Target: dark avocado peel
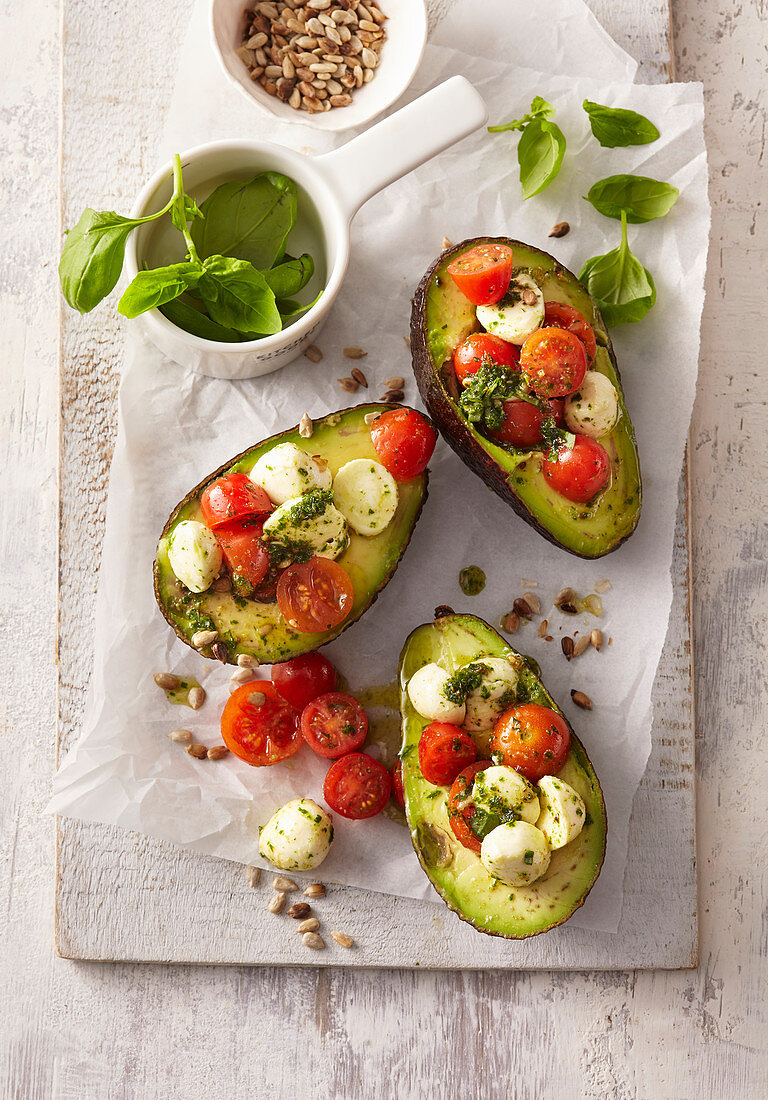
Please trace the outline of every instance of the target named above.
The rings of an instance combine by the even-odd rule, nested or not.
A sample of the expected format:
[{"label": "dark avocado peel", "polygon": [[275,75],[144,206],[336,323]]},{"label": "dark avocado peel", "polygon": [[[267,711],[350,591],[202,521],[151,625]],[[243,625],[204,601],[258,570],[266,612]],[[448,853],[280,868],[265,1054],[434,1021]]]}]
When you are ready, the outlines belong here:
[{"label": "dark avocado peel", "polygon": [[401,755],[406,814],[414,848],[427,877],[450,909],[481,932],[510,939],[522,939],[548,931],[568,920],[584,902],[599,874],[605,854],[607,824],[603,794],[587,754],[572,729],[570,753],[558,775],[581,795],[587,812],[586,823],[579,836],[563,848],[553,851],[548,870],[541,879],[526,887],[512,887],[489,876],[478,855],[461,845],[452,832],[447,811],[448,788],[435,786],[424,779],[419,765],[418,742],[428,721],[414,710],[406,690],[411,676],[426,663],[437,662],[451,673],[473,660],[488,656],[509,658],[518,666],[521,702],[534,702],[561,712],[525,658],[509,647],[495,630],[476,616],[450,613],[419,627],[408,636],[401,655],[399,677],[403,737]]},{"label": "dark avocado peel", "polygon": [[[538,249],[507,238],[484,237],[467,240],[442,253],[425,274],[414,295],[411,318],[411,344],[413,368],[419,392],[438,430],[461,459],[544,538],[577,556],[594,559],[616,550],[635,530],[641,510],[641,477],[635,436],[626,405],[617,364],[607,328],[590,295],[575,276],[550,255]],[[515,270],[528,270],[542,290],[545,302],[565,303],[577,309],[593,327],[598,347],[593,368],[606,376],[617,390],[621,417],[611,433],[600,440],[611,460],[612,474],[611,485],[590,504],[579,504],[566,500],[551,488],[541,473],[542,450],[525,451],[501,445],[483,436],[458,408],[458,384],[452,366],[453,351],[470,333],[480,330],[475,308],[456,287],[446,268],[460,254],[484,242],[501,242],[513,248]]]},{"label": "dark avocado peel", "polygon": [[[223,474],[237,472],[249,473],[258,458],[279,443],[292,442],[310,454],[324,457],[334,477],[341,466],[355,458],[377,459],[365,415],[384,412],[394,407],[380,402],[344,409],[315,421],[311,438],[301,437],[298,426],[275,435],[246,450],[206,477],[174,508],[160,536],[154,567],[154,592],[161,612],[178,637],[191,648],[195,631],[215,629],[227,649],[227,662],[235,664],[240,653],[254,657],[260,665],[281,662],[313,650],[336,638],[363,615],[392,577],[408,544],[428,493],[428,471],[398,486],[398,508],[389,526],[377,536],[364,538],[350,529],[350,544],[337,561],[347,569],[354,586],[354,603],[348,616],[337,628],[321,633],[300,633],[290,628],[275,604],[242,599],[231,592],[208,591],[193,595],[177,580],[168,560],[168,535],[180,520],[203,520],[199,501],[204,488]],[[196,650],[206,657],[214,657],[210,645]]]}]

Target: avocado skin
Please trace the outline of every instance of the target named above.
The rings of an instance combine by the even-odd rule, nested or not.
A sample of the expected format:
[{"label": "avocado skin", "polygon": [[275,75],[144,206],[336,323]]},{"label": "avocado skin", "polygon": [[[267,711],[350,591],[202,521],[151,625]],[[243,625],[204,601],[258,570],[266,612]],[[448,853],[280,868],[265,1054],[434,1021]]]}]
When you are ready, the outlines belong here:
[{"label": "avocado skin", "polygon": [[[435,621],[416,628],[406,639],[400,658],[399,675],[403,728],[402,765],[407,818],[414,850],[433,887],[452,912],[481,932],[501,938],[520,940],[544,933],[564,923],[583,905],[601,870],[606,848],[607,822],[603,794],[589,758],[567,719],[533,672],[527,659],[511,648],[498,633],[483,620],[468,614],[445,613],[449,609],[439,608]],[[489,909],[502,903],[511,888],[501,884],[493,890],[484,889],[491,900],[486,902],[485,916],[474,916],[467,911],[470,902],[476,902],[482,908],[484,887],[478,886],[479,897],[469,899],[463,908],[459,898],[448,896],[452,889],[451,874],[457,858],[469,866],[478,865],[487,879],[479,857],[463,848],[443,822],[438,828],[446,832],[454,852],[459,853],[441,871],[430,866],[424,854],[426,838],[435,825],[428,820],[429,814],[440,816],[439,799],[419,797],[425,781],[420,770],[417,747],[419,727],[428,723],[413,711],[407,695],[407,682],[415,668],[408,670],[413,658],[410,647],[417,647],[426,630],[434,630],[440,634],[453,630],[455,643],[477,641],[474,657],[511,655],[521,660],[528,687],[535,682],[539,690],[538,697],[532,700],[553,708],[564,718],[571,734],[571,749],[562,771],[574,770],[566,780],[576,782],[574,775],[584,784],[582,791],[593,818],[573,844],[581,844],[591,862],[582,886],[559,912],[554,912],[537,926],[525,927],[525,920],[514,915],[515,905],[509,903],[509,919],[491,917]],[[553,871],[562,872],[556,866],[558,859],[570,863],[568,846],[553,853],[551,868],[539,882],[525,888],[512,888],[512,894],[538,896]],[[572,867],[566,869],[564,891],[578,872]],[[595,829],[591,839],[587,840],[586,829]],[[408,727],[416,718],[417,730]],[[467,652],[467,660],[473,660],[473,656]]]},{"label": "avocado skin", "polygon": [[[339,627],[321,634],[297,634],[288,651],[270,649],[269,642],[259,644],[253,638],[253,647],[240,646],[234,651],[228,649],[226,664],[237,664],[238,653],[247,653],[257,658],[260,664],[269,664],[290,659],[316,649],[338,637],[371,607],[394,574],[407,547],[428,495],[429,473],[426,469],[420,477],[404,484],[411,485],[421,482],[420,497],[396,556],[392,557],[389,566],[377,586],[370,591],[366,600],[345,619]],[[176,506],[164,526],[158,541],[158,553],[153,564],[153,583],[155,598],[161,613],[178,638],[201,656],[216,660],[210,646],[199,649],[191,645],[193,629],[186,633],[175,620],[163,596],[163,571],[159,558],[160,546],[187,507],[198,500],[203,491],[212,481],[228,472],[257,449],[266,448],[293,436],[298,445],[306,447],[311,442],[298,436],[298,424],[251,446],[225,463],[195,486]],[[314,421],[316,429],[338,417],[342,423],[345,417],[356,415],[361,421],[368,412],[382,413],[407,406],[378,403],[366,403],[339,410]]]},{"label": "avocado skin", "polygon": [[[434,364],[430,353],[426,319],[427,295],[437,268],[455,255],[479,243],[499,243],[536,252],[553,263],[558,276],[578,282],[577,277],[552,256],[530,245],[504,237],[479,237],[461,242],[442,252],[423,276],[413,297],[410,328],[410,340],[413,369],[419,392],[440,433],[459,457],[474,472],[524,520],[549,542],[576,556],[591,560],[617,550],[636,528],[640,512],[639,503],[633,528],[598,553],[585,553],[560,540],[529,510],[508,482],[509,475],[496,460],[473,436],[463,419],[456,411],[439,377],[440,364]],[[606,335],[605,347],[621,387],[621,378],[612,344],[601,315],[595,305],[596,318]],[[631,440],[637,452],[635,436],[630,422]],[[643,491],[639,482],[638,497]]]}]

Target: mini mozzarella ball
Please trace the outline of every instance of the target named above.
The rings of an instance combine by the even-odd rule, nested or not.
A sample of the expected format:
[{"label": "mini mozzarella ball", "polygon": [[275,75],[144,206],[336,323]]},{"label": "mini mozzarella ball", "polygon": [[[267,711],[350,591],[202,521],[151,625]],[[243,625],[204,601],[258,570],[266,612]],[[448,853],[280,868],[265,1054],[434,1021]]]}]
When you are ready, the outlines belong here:
[{"label": "mini mozzarella ball", "polygon": [[202,522],[194,520],[185,520],[178,523],[168,538],[168,559],[175,576],[192,592],[201,593],[207,590],[220,571],[223,558],[222,551],[212,531]]},{"label": "mini mozzarella ball", "polygon": [[505,658],[484,658],[471,663],[470,668],[478,666],[482,669],[482,680],[478,687],[472,690],[466,698],[466,716],[462,726],[470,733],[491,729],[502,713],[515,703],[518,674]]},{"label": "mini mozzarella ball", "polygon": [[[311,551],[311,555],[333,559],[337,558],[346,550],[349,540],[346,520],[330,500],[323,501],[322,494],[313,494],[290,498],[274,510],[264,523],[262,537],[265,543],[273,542],[285,544],[289,548],[297,544]],[[316,500],[319,504],[316,508],[311,506]],[[286,563],[291,560],[290,553],[286,559]]]},{"label": "mini mozzarella ball", "polygon": [[266,491],[272,502],[279,505],[292,498],[297,497],[313,488],[330,489],[332,482],[332,475],[326,464],[309,455],[293,442],[285,442],[277,445],[258,459],[248,476]]},{"label": "mini mozzarella ball", "polygon": [[543,776],[538,785],[542,810],[541,815],[536,823],[537,827],[546,837],[551,848],[556,849],[563,847],[569,843],[581,833],[585,819],[585,805],[579,794],[568,784],[554,776]]},{"label": "mini mozzarella ball", "polygon": [[566,399],[565,406],[565,418],[568,428],[572,431],[598,440],[612,431],[618,421],[620,414],[617,391],[608,378],[595,370],[588,370],[577,392]]},{"label": "mini mozzarella ball", "polygon": [[408,693],[411,703],[419,714],[432,721],[437,720],[458,725],[463,723],[465,715],[465,707],[463,703],[457,704],[448,699],[445,693],[445,687],[450,678],[448,673],[437,664],[431,663],[423,667],[413,674],[408,684]]},{"label": "mini mozzarella ball", "polygon": [[297,798],[279,808],[259,832],[259,853],[279,869],[300,871],[313,869],[319,866],[326,857],[333,839],[333,825],[331,816],[313,800],[305,798]]},{"label": "mini mozzarella ball", "polygon": [[494,765],[476,773],[472,790],[472,800],[476,806],[490,812],[511,811],[519,818],[531,824],[536,824],[540,814],[539,800],[535,788],[521,775],[511,767],[504,765]]},{"label": "mini mozzarella ball", "polygon": [[551,856],[550,848],[543,833],[533,825],[522,819],[501,824],[486,835],[482,842],[480,855],[481,861],[490,875],[511,886],[526,886],[541,878],[548,868]]},{"label": "mini mozzarella ball", "polygon": [[[508,291],[500,301],[494,304],[477,307],[477,319],[486,331],[518,346],[522,345],[528,337],[543,324],[545,313],[544,297],[541,290],[533,278],[524,271],[512,277]],[[534,300],[528,303],[523,300],[524,291],[527,297],[534,296]]]},{"label": "mini mozzarella ball", "polygon": [[383,465],[376,461],[362,458],[350,461],[340,468],[333,482],[334,503],[356,533],[368,537],[378,535],[388,526],[396,513],[398,502],[397,482]]}]

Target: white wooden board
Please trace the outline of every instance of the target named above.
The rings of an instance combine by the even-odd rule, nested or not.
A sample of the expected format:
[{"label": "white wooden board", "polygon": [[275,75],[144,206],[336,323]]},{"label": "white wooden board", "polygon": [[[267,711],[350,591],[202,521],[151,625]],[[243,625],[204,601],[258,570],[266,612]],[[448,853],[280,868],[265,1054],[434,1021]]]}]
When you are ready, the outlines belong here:
[{"label": "white wooden board", "polygon": [[[689,605],[687,495],[682,480],[675,553],[673,614],[656,684],[653,752],[633,807],[623,920],[615,937],[564,927],[524,944],[504,943],[474,933],[441,907],[343,888],[333,889],[321,904],[325,925],[350,932],[359,945],[352,951],[307,952],[283,920],[266,913],[267,886],[249,889],[241,867],[196,855],[124,831],[62,819],[58,824],[56,919],[58,952],[68,958],[219,963],[298,963],[314,966],[585,969],[670,968],[695,965],[697,948],[693,765],[693,707]],[[154,78],[139,82],[113,49],[115,26],[96,0],[64,0],[63,206],[66,225],[97,192],[117,209],[125,208],[151,167],[152,149],[173,73],[166,45],[187,15],[188,0],[172,0],[160,10],[146,2],[135,30],[146,44],[141,70]],[[115,422],[115,395],[122,342],[113,313],[105,310],[83,322],[65,317],[61,382],[62,395],[59,666],[60,672],[60,749],[66,751],[81,715],[92,645],[91,626],[107,473]],[[634,8],[594,1],[593,8],[616,39],[643,61],[642,78],[651,81],[669,77],[668,11],[663,0]],[[103,111],[105,79],[116,87],[106,127],[93,127],[92,120]],[[649,869],[663,866],[669,870],[661,882]],[[120,17],[121,35],[130,33],[124,12]]]}]

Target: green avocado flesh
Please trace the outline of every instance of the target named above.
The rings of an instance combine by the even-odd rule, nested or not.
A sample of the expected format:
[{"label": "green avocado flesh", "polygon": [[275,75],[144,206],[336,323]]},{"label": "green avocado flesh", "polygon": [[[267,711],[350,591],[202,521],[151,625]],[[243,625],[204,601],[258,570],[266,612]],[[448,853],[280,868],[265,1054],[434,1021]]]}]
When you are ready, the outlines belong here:
[{"label": "green avocado flesh", "polygon": [[[335,629],[320,633],[300,633],[289,628],[276,603],[262,603],[211,590],[198,595],[191,594],[176,578],[168,560],[168,536],[179,520],[203,520],[200,504],[201,493],[212,481],[226,473],[239,472],[249,473],[258,458],[281,442],[293,442],[308,453],[325,459],[334,477],[343,464],[358,458],[377,459],[365,415],[371,412],[381,413],[392,407],[382,404],[366,404],[332,414],[314,422],[312,438],[301,438],[297,427],[272,437],[245,452],[205,479],[176,507],[165,526],[159,542],[155,566],[155,594],[162,613],[181,639],[190,645],[192,636],[199,629],[216,629],[227,646],[229,663],[235,663],[239,654],[250,654],[261,664],[284,661],[313,650],[335,638],[365,612],[389,580],[407,546],[427,494],[428,472],[398,486],[398,508],[388,527],[375,537],[362,537],[349,528],[350,545],[337,560],[348,572],[354,587],[354,602],[348,617]],[[204,656],[211,656],[210,646],[201,650]]]},{"label": "green avocado flesh", "polygon": [[[494,467],[488,481],[498,480],[504,486],[501,495],[508,499],[511,491],[519,503],[514,506],[553,541],[581,557],[597,558],[617,548],[635,529],[641,509],[641,478],[635,439],[610,341],[603,321],[586,289],[549,255],[537,249],[511,241],[516,270],[527,270],[541,287],[545,302],[565,303],[577,309],[593,326],[598,346],[593,368],[606,376],[617,390],[621,415],[612,433],[598,441],[605,447],[611,461],[612,477],[609,487],[590,504],[573,503],[554,491],[544,479],[541,469],[543,452],[518,450],[489,440],[467,421],[445,387],[440,368],[451,359],[455,348],[472,332],[481,328],[476,318],[476,307],[460,292],[447,271],[448,264],[478,241],[473,240],[449,252],[434,270],[426,290],[423,324],[430,363],[452,413],[459,419],[470,438],[454,447],[464,460],[467,448],[481,447]],[[438,410],[427,404],[441,431],[443,427]]]},{"label": "green avocado flesh", "polygon": [[406,687],[414,672],[433,661],[451,673],[466,664],[482,657],[507,657],[519,663],[519,701],[536,703],[561,712],[525,659],[510,648],[491,626],[475,616],[451,614],[419,627],[408,637],[401,655],[399,675],[403,732],[401,754],[406,813],[414,847],[426,874],[449,908],[483,932],[516,940],[541,933],[567,920],[583,903],[597,877],[604,858],[606,839],[606,818],[602,790],[584,749],[571,730],[571,749],[558,776],[575,789],[584,801],[587,813],[585,825],[578,837],[562,848],[553,851],[545,876],[527,887],[512,887],[489,876],[478,855],[461,845],[452,832],[447,810],[449,788],[432,785],[422,776],[417,745],[428,721],[413,710]]}]

